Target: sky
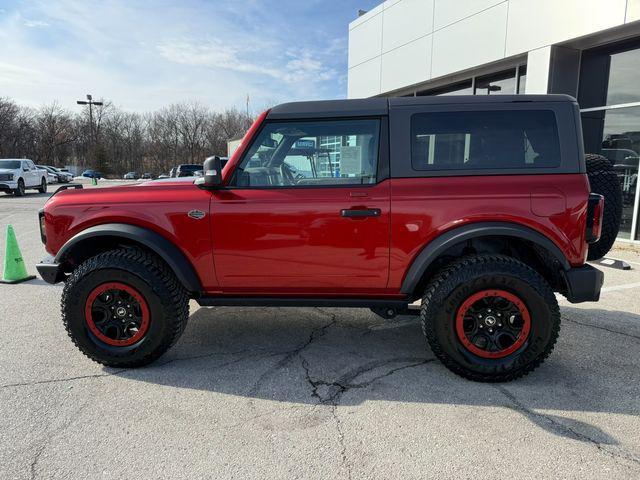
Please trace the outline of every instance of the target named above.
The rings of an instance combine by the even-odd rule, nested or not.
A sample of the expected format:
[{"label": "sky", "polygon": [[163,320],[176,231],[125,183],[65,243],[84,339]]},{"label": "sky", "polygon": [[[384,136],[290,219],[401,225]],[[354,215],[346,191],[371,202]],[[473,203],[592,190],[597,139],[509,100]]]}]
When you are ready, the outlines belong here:
[{"label": "sky", "polygon": [[56,101],[65,108],[75,109],[75,101],[91,93],[95,99],[103,98],[128,111],[150,111],[175,102],[195,101],[216,109],[235,107],[244,109],[248,93],[252,112],[286,100],[346,98],[347,77],[348,24],[357,17],[358,9],[370,10],[382,0],[199,0],[149,1],[127,0],[0,0],[0,97],[8,97],[23,105],[36,107]]}]

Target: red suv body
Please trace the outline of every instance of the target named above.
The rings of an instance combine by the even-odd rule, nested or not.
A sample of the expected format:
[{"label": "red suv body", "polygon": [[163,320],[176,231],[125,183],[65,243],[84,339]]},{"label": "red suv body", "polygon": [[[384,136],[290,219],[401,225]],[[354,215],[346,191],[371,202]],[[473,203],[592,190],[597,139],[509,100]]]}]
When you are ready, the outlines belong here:
[{"label": "red suv body", "polygon": [[[153,262],[157,270],[174,279],[184,298],[195,298],[201,305],[312,305],[368,307],[388,318],[407,311],[408,305],[423,296],[422,317],[432,350],[455,372],[477,380],[512,379],[534,368],[548,354],[557,334],[554,302],[548,292],[560,292],[573,302],[598,300],[603,274],[585,263],[589,241],[597,240],[603,199],[591,194],[585,171],[578,106],[571,97],[552,96],[436,97],[305,102],[281,105],[261,114],[223,170],[217,158],[204,163],[204,178],[169,179],[112,188],[66,189],[52,196],[41,213],[42,237],[50,256],[37,266],[45,281],[66,281],[69,287],[98,271],[116,276],[125,256],[132,262]],[[158,357],[177,337],[151,348],[140,330],[168,322],[166,309],[154,317],[140,272],[134,280],[123,279],[111,290],[102,291],[110,276],[95,280],[94,290],[79,291],[78,312],[67,311],[65,323],[81,349],[93,359],[112,365],[142,365]],[[132,330],[91,319],[106,310],[118,295],[137,304]],[[501,333],[477,319],[487,318],[493,304],[515,322]],[[542,347],[535,348],[535,303],[548,304],[538,315],[547,319]],[[463,272],[440,300],[434,299],[454,271]],[[450,296],[458,296],[447,319],[440,317]],[[470,327],[470,312],[481,312],[474,322]],[[530,293],[523,284],[535,285]]]}]

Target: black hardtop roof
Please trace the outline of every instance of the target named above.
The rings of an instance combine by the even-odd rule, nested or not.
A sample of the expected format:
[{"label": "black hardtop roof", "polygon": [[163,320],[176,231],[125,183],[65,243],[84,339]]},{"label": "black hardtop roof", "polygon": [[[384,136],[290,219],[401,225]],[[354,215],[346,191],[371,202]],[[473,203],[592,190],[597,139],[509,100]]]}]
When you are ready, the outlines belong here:
[{"label": "black hardtop roof", "polygon": [[294,102],[286,103],[275,106],[268,113],[268,119],[312,118],[326,117],[350,117],[387,115],[390,108],[394,107],[428,105],[450,105],[498,103],[529,102],[565,102],[576,103],[576,99],[568,95],[551,94],[549,95],[452,95],[408,97],[378,97],[363,99],[352,99]]}]

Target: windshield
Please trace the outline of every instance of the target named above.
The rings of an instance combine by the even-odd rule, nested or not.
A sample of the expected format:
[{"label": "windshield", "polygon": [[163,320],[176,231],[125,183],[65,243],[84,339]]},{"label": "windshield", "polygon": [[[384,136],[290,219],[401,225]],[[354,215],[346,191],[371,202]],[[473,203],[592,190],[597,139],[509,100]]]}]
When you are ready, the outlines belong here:
[{"label": "windshield", "polygon": [[20,161],[16,160],[0,160],[0,168],[9,169],[19,169],[20,167]]},{"label": "windshield", "polygon": [[184,164],[179,167],[181,171],[188,171],[193,172],[198,170],[202,170],[202,165],[192,164]]}]

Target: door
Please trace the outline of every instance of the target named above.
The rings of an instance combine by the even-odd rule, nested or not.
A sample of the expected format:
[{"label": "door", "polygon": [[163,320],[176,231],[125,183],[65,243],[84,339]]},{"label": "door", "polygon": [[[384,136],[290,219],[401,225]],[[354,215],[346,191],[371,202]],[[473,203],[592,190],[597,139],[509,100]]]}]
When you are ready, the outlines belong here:
[{"label": "door", "polygon": [[24,160],[23,163],[23,168],[25,184],[26,187],[31,187],[36,186],[40,184],[40,178],[38,178],[38,171],[36,168],[34,163],[30,160]]},{"label": "door", "polygon": [[381,119],[354,120],[280,121],[266,123],[238,166],[228,188],[214,192],[211,204],[212,235],[215,266],[219,282],[224,293],[250,295],[362,295],[379,293],[385,289],[388,280],[390,207],[389,182],[378,176]]}]

